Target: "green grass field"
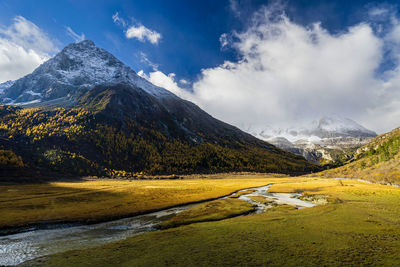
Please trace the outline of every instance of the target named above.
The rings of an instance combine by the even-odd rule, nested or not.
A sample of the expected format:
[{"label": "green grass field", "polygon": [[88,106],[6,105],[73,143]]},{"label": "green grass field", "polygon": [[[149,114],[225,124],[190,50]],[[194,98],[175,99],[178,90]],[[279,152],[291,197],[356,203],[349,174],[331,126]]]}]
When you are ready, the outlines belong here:
[{"label": "green grass field", "polygon": [[[270,188],[273,192],[303,192],[304,197],[320,199],[323,195],[328,202],[315,207],[298,210],[285,205],[271,208],[264,213],[232,218],[219,221],[204,222],[148,233],[121,241],[94,248],[67,252],[50,256],[28,263],[49,266],[107,266],[111,265],[128,266],[284,266],[400,266],[400,188],[385,185],[371,184],[350,180],[341,181],[329,179],[305,180],[283,178]],[[191,214],[188,210],[184,219]],[[199,213],[193,211],[194,218]],[[207,210],[213,213],[212,209]]]}]

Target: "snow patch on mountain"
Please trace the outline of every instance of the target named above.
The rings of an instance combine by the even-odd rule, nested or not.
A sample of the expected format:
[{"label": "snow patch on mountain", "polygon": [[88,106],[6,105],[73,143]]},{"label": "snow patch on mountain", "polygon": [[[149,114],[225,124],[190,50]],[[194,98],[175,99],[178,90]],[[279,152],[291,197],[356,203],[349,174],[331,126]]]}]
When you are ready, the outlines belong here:
[{"label": "snow patch on mountain", "polygon": [[1,83],[0,86],[0,94],[6,89],[10,87],[14,84],[14,81],[6,81],[8,82]]},{"label": "snow patch on mountain", "polygon": [[11,103],[11,105],[18,106],[24,106],[34,104],[40,103],[42,101],[39,99],[34,100],[25,102],[13,103]]},{"label": "snow patch on mountain", "polygon": [[34,92],[31,90],[24,92],[33,96],[43,97],[42,96],[42,95],[43,94]]}]

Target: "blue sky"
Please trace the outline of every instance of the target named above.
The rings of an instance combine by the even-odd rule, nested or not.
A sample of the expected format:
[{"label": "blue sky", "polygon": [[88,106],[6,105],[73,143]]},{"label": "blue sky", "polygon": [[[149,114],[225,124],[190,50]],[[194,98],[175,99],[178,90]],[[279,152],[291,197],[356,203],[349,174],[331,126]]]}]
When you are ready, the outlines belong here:
[{"label": "blue sky", "polygon": [[[178,77],[194,81],[202,68],[207,68],[217,66],[225,60],[235,60],[237,56],[234,51],[227,49],[221,51],[221,46],[219,40],[221,34],[245,28],[251,18],[251,14],[262,6],[275,1],[237,1],[237,10],[232,10],[232,1],[226,0],[179,1],[173,0],[132,1],[120,0],[115,1],[97,0],[71,0],[67,1],[25,0],[1,0],[0,5],[0,25],[9,25],[15,16],[19,15],[34,23],[46,32],[56,41],[57,47],[61,48],[74,40],[66,32],[65,27],[69,27],[79,35],[83,33],[87,39],[91,39],[98,45],[106,49],[128,64],[136,71],[142,70],[150,71],[152,67],[142,62],[143,52],[152,63],[159,65],[159,69],[166,73],[175,73]],[[318,21],[327,29],[333,32],[341,31],[361,21],[365,16],[365,10],[370,6],[381,2],[361,1],[337,1],[297,0],[287,2],[286,12],[291,19],[298,23],[305,25]],[[140,24],[161,34],[162,37],[157,45],[135,39],[128,39],[124,36],[123,27],[114,23],[112,17],[117,12],[130,25],[136,25]]]},{"label": "blue sky", "polygon": [[[79,34],[84,33],[86,38],[93,40],[97,45],[106,49],[128,64],[135,70],[145,69],[149,67],[141,61],[141,53],[145,53],[150,61],[160,65],[160,69],[166,72],[174,72],[185,78],[191,78],[198,74],[201,68],[214,66],[222,62],[230,53],[220,53],[219,36],[223,33],[229,31],[231,27],[239,24],[232,15],[229,8],[229,1],[104,1],[100,0],[92,1],[41,1],[12,0],[12,1],[0,1],[0,24],[7,26],[16,15],[20,15],[31,21],[47,32],[50,36],[59,41],[59,49],[73,41],[66,33],[65,26],[69,27]],[[117,12],[130,25],[141,24],[148,28],[160,33],[162,37],[157,45],[135,39],[128,39],[124,36],[123,27],[114,23],[112,17]]]},{"label": "blue sky", "polygon": [[400,26],[398,1],[349,1],[295,0],[291,1],[227,0],[178,1],[152,0],[145,1],[65,0],[52,1],[36,0],[0,0],[0,60],[0,81],[17,78],[30,72],[39,64],[70,43],[80,39],[89,39],[109,51],[144,77],[156,84],[167,88],[182,97],[192,101],[216,117],[243,128],[248,124],[257,126],[293,124],[302,121],[310,121],[319,116],[333,114],[349,117],[378,132],[386,131],[397,126],[395,122],[400,120],[400,72],[399,66]]}]

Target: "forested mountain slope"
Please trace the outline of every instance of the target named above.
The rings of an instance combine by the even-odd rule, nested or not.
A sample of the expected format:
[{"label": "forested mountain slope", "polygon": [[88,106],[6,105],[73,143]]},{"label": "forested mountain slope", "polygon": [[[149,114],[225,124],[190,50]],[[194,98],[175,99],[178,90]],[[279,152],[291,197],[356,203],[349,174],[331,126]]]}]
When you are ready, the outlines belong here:
[{"label": "forested mountain slope", "polygon": [[[183,100],[165,89],[153,85],[139,76],[131,69],[105,50],[97,47],[90,41],[69,45],[53,58],[39,66],[34,72],[16,81],[7,83],[0,99],[6,104],[0,107],[0,148],[8,155],[15,155],[13,162],[20,162],[14,168],[27,168],[33,172],[47,170],[53,172],[77,175],[98,175],[127,176],[143,172],[151,174],[172,173],[247,171],[272,172],[299,174],[319,170],[316,166],[308,162],[303,158],[282,150],[268,143],[214,118],[189,101]],[[12,165],[1,168],[6,169]]]}]

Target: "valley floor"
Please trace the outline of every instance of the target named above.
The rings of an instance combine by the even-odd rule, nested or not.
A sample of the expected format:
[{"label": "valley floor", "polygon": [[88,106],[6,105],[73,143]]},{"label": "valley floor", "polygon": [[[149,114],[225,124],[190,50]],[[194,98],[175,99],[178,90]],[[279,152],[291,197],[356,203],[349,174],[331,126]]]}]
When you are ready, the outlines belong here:
[{"label": "valley floor", "polygon": [[[225,176],[221,178],[154,181],[89,181],[73,183],[44,184],[39,186],[27,185],[3,187],[0,194],[2,203],[7,202],[10,207],[4,204],[1,208],[2,214],[7,214],[8,221],[2,220],[3,226],[10,225],[13,218],[25,217],[18,224],[33,222],[32,218],[40,218],[45,212],[34,215],[35,209],[30,208],[26,218],[18,207],[26,204],[21,193],[26,192],[25,198],[43,206],[54,202],[54,213],[59,206],[59,214],[50,218],[76,219],[92,213],[97,218],[114,210],[121,212],[116,205],[123,205],[125,211],[134,212],[133,208],[128,209],[133,202],[137,211],[160,208],[187,202],[204,200],[228,194],[240,189],[272,184],[268,192],[291,193],[300,193],[303,200],[312,201],[320,205],[311,208],[299,209],[286,205],[273,206],[262,213],[216,221],[202,222],[143,234],[120,241],[93,248],[74,250],[37,259],[25,265],[64,266],[199,266],[236,266],[240,265],[253,266],[308,266],[377,265],[396,266],[400,265],[400,188],[351,180],[324,179],[318,178],[271,178],[261,175],[238,175],[231,180]],[[215,214],[233,210],[246,211],[248,207],[232,199],[221,204],[197,206],[172,219],[174,225],[186,224],[190,217],[213,218]],[[15,197],[18,189],[20,198],[12,204],[11,198]],[[44,209],[49,212],[48,208],[38,206],[37,211]],[[55,188],[47,194],[43,193],[51,188]]]},{"label": "valley floor", "polygon": [[0,231],[11,228],[31,226],[43,223],[71,222],[92,223],[141,214],[194,202],[200,202],[228,195],[240,189],[261,186],[273,182],[291,178],[266,178],[265,174],[218,174],[214,175],[194,175],[188,176],[181,180],[135,180],[89,179],[71,182],[55,182],[32,184],[0,184]]}]

